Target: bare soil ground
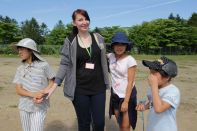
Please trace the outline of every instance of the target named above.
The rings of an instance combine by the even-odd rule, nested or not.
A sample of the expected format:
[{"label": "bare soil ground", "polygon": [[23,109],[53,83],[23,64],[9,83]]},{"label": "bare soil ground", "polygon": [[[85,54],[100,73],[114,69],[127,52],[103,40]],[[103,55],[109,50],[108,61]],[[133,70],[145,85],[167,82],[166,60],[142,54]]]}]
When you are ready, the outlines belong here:
[{"label": "bare soil ground", "polygon": [[[179,68],[179,75],[173,81],[174,84],[178,86],[181,92],[181,103],[177,113],[177,122],[179,131],[187,131],[185,130],[193,131],[197,131],[197,69],[197,61],[187,60],[181,60],[177,61]],[[0,131],[21,131],[21,128],[19,114],[17,106],[19,96],[15,92],[15,88],[12,82],[17,67],[20,63],[20,59],[16,58],[0,57]],[[51,106],[47,114],[45,125],[45,131],[77,131],[77,121],[75,113],[71,102],[63,96],[62,86],[55,91],[51,98]],[[138,71],[136,77],[136,84],[138,92],[138,100],[145,99],[146,97],[146,92],[148,85],[146,79],[148,70],[141,65],[141,61],[137,60],[138,64]],[[107,90],[106,111],[106,131],[118,131],[118,127],[114,118],[110,119],[108,118],[109,92]],[[59,64],[59,58],[54,57],[50,56],[44,57],[49,63],[56,72]],[[138,115],[138,119],[137,126],[135,131],[143,131],[142,126],[143,122],[142,121],[142,115],[139,111]],[[147,115],[148,111],[144,112],[145,126],[146,124]]]}]

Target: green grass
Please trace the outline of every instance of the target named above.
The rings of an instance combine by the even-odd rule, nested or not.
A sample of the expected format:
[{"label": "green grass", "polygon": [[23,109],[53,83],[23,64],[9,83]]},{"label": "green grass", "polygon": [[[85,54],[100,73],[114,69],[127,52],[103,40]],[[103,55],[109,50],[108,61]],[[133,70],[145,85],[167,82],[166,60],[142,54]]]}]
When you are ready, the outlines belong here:
[{"label": "green grass", "polygon": [[[16,54],[9,54],[11,55],[4,54],[0,54],[0,58],[18,58],[20,57]],[[56,54],[54,55],[43,55],[41,54],[42,57],[50,57],[59,58],[61,56]]]},{"label": "green grass", "polygon": [[10,108],[17,108],[19,106],[15,105],[9,105]]},{"label": "green grass", "polygon": [[[197,55],[164,55],[167,57],[173,60],[178,61],[189,61],[187,60],[192,61],[197,61]],[[163,55],[133,55],[133,57],[137,60],[154,60],[158,59]]]},{"label": "green grass", "polygon": [[0,54],[0,58],[5,58],[3,57],[9,58],[13,58],[18,57],[18,55],[10,54],[11,55],[4,54]]},{"label": "green grass", "polygon": [[[197,60],[197,55],[165,55],[167,57],[174,60]],[[139,60],[147,59],[152,60],[154,60],[159,58],[164,55],[131,55],[136,59]],[[9,57],[14,58],[19,56],[16,54],[12,54],[8,55],[4,54],[0,54],[0,57]],[[47,56],[54,57],[58,57],[61,55],[42,55],[41,53],[42,56],[47,57]]]}]

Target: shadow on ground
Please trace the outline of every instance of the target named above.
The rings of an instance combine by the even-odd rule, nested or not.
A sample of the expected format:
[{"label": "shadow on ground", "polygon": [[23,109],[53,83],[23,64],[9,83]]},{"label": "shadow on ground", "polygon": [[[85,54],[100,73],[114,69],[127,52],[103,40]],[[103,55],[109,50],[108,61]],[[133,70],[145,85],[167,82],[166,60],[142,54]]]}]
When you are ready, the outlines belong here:
[{"label": "shadow on ground", "polygon": [[[77,125],[77,121],[76,121],[71,125],[67,126],[66,124],[59,120],[55,120],[51,122],[50,122],[44,130],[45,131],[76,131],[78,130]],[[113,119],[109,119],[107,116],[105,119],[106,125],[105,123],[106,127],[105,125],[105,131],[118,131],[118,130],[117,126],[115,122],[117,122]]]},{"label": "shadow on ground", "polygon": [[44,130],[45,131],[77,131],[76,125],[70,125],[68,128],[62,121],[56,120],[54,121],[53,121],[50,123],[48,125]]}]

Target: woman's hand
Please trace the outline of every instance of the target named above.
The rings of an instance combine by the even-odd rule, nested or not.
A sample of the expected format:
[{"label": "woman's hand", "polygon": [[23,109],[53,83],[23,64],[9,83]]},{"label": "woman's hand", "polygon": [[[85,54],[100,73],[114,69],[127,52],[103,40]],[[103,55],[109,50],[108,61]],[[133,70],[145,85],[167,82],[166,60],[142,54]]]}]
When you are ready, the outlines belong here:
[{"label": "woman's hand", "polygon": [[50,97],[57,87],[57,84],[55,82],[52,87],[47,90],[45,90],[45,94],[49,94],[46,96],[46,100],[47,99]]}]

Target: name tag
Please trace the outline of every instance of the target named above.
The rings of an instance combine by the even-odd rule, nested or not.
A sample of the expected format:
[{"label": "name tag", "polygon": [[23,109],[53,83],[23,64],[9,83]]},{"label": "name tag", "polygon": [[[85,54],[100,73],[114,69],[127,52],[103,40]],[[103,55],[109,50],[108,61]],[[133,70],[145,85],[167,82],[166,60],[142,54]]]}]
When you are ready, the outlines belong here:
[{"label": "name tag", "polygon": [[86,63],[85,66],[86,69],[94,69],[94,64],[92,63]]}]

